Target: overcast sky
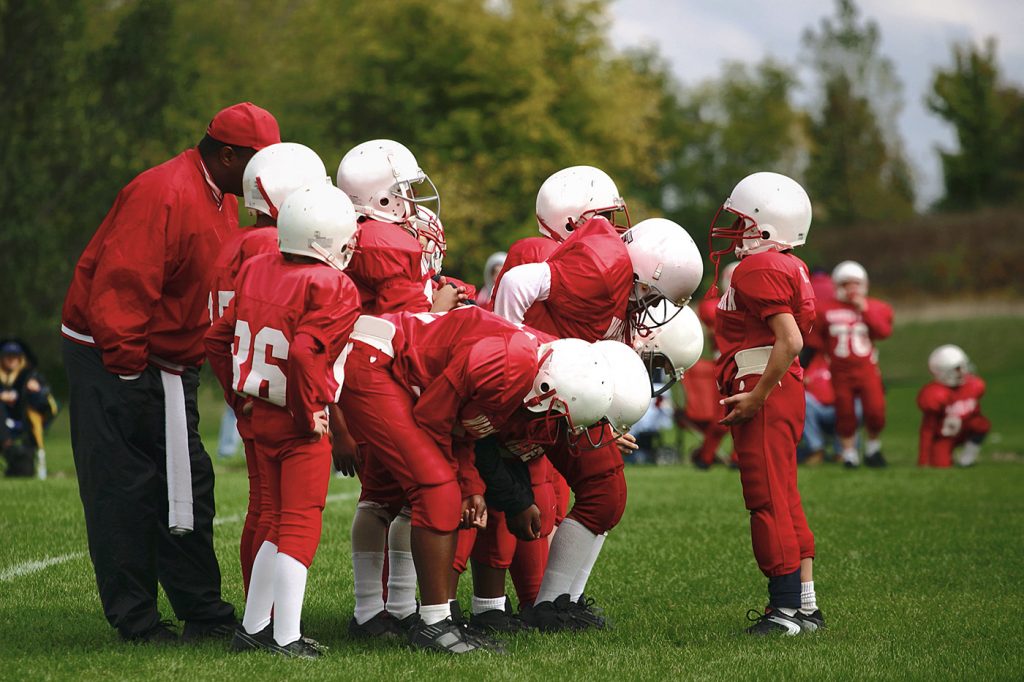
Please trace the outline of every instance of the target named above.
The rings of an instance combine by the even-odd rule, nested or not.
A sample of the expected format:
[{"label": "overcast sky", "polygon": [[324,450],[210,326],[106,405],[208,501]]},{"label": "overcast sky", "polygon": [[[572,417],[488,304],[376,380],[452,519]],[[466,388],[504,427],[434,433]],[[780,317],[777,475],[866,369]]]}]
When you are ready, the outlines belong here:
[{"label": "overcast sky", "polygon": [[[1024,0],[856,0],[862,16],[874,19],[880,25],[882,54],[891,59],[904,86],[904,107],[899,126],[918,180],[919,203],[928,204],[942,193],[941,169],[936,147],[955,148],[953,131],[941,119],[927,111],[924,102],[935,70],[952,65],[951,43],[970,40],[980,45],[987,36],[997,37],[997,59],[1004,79],[1024,88]],[[612,35],[617,47],[655,44],[685,85],[720,76],[722,61],[735,60],[754,63],[769,55],[786,63],[796,64],[801,52],[801,34],[808,26],[818,27],[822,17],[835,15],[835,4],[830,0],[717,0],[614,0]]]}]

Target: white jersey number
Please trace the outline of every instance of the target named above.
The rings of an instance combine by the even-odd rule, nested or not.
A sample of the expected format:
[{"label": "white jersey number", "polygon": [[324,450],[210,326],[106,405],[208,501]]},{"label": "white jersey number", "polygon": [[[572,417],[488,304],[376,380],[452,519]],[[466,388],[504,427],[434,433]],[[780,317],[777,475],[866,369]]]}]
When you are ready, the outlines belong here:
[{"label": "white jersey number", "polygon": [[[287,377],[277,365],[268,362],[268,356],[280,360],[287,360],[290,344],[282,331],[271,327],[262,327],[253,338],[248,322],[237,319],[235,327],[236,344],[233,357],[233,390],[252,396],[263,398],[278,406],[284,406],[287,386]],[[265,393],[260,391],[266,385]]]},{"label": "white jersey number", "polygon": [[856,357],[868,357],[873,349],[867,325],[862,322],[857,322],[853,324],[830,324],[829,329],[830,335],[836,338],[836,346],[834,350],[835,357],[844,358],[849,357],[851,354]]}]

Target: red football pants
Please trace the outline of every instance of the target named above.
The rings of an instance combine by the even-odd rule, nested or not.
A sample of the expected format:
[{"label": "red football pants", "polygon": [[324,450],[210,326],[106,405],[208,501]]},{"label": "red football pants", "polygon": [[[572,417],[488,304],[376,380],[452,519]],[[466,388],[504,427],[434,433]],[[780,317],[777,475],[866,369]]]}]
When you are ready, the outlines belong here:
[{"label": "red football pants", "polygon": [[987,435],[991,427],[990,421],[981,414],[975,414],[963,421],[960,432],[957,436],[951,437],[936,436],[932,439],[929,447],[926,441],[922,440],[919,455],[918,465],[945,468],[951,467],[953,463],[952,453],[954,449],[969,440],[978,440]]},{"label": "red football pants", "polygon": [[[796,448],[803,430],[805,399],[802,383],[787,371],[780,384],[771,393],[760,411],[748,422],[732,426],[731,431],[739,458],[740,474],[746,508],[750,511],[750,520],[753,551],[760,569],[768,577],[787,575],[799,569],[801,559],[814,556],[814,538],[807,524],[797,486]],[[748,376],[738,381],[737,393],[754,388],[760,376]]]},{"label": "red football pants", "polygon": [[372,453],[400,485],[412,507],[412,525],[443,533],[454,531],[460,523],[461,495],[456,476],[457,466],[454,457],[446,456],[431,437],[417,426],[413,417],[414,397],[400,385],[390,373],[392,357],[356,340],[346,362],[346,379],[339,403],[353,436],[360,448]]},{"label": "red football pants", "polygon": [[626,486],[623,461],[617,445],[613,442],[597,448],[590,448],[583,440],[576,450],[563,444],[546,449],[549,461],[565,479],[575,497],[574,503],[567,516],[577,521],[596,535],[612,530],[620,520],[626,506]]},{"label": "red football pants", "polygon": [[322,527],[322,512],[325,504],[330,475],[331,449],[329,438],[324,437],[310,443],[310,434],[296,434],[293,419],[286,410],[257,400],[253,410],[254,435],[256,456],[261,484],[265,485],[269,508],[262,508],[257,533],[278,546],[278,552],[291,556],[308,568],[312,562],[319,544]]},{"label": "red football pants", "polygon": [[836,432],[840,437],[852,437],[856,434],[857,422],[855,402],[858,396],[861,400],[865,424],[870,433],[880,433],[884,428],[886,420],[886,407],[881,375],[877,367],[872,367],[856,374],[833,375],[832,383],[835,392]]}]

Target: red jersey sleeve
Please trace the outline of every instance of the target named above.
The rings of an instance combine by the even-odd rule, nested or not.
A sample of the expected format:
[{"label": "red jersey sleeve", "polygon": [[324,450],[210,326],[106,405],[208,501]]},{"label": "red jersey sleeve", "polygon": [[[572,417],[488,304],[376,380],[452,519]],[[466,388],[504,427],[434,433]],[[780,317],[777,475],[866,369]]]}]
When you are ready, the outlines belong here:
[{"label": "red jersey sleeve", "polygon": [[453,443],[453,452],[457,465],[457,475],[462,497],[464,498],[474,495],[483,495],[486,490],[486,486],[475,465],[473,441],[461,439]]},{"label": "red jersey sleeve", "polygon": [[880,340],[888,338],[891,335],[893,327],[893,310],[888,304],[876,299],[868,298],[865,311],[862,314],[862,319],[867,326],[871,340]]},{"label": "red jersey sleeve", "polygon": [[776,314],[784,313],[797,314],[792,305],[794,293],[791,277],[784,271],[767,268],[744,271],[738,281],[735,274],[731,285],[749,310],[763,320]]},{"label": "red jersey sleeve", "polygon": [[930,382],[921,389],[917,397],[917,403],[922,412],[929,413],[942,413],[949,401],[949,394],[950,392],[948,388],[936,382]]},{"label": "red jersey sleeve", "polygon": [[147,365],[149,352],[148,344],[149,324],[161,293],[165,274],[169,217],[174,198],[163,195],[160,188],[146,182],[137,182],[123,190],[112,210],[112,221],[97,264],[90,292],[91,331],[99,347],[103,349],[103,362],[109,371],[119,374],[131,374],[143,371]]}]

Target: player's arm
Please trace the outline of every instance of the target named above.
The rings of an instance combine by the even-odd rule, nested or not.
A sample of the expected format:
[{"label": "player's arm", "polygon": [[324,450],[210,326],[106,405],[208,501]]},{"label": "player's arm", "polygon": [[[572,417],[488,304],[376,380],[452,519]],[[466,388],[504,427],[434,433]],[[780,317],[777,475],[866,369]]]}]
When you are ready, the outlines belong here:
[{"label": "player's arm", "polygon": [[489,506],[510,515],[516,515],[535,503],[527,465],[509,452],[504,457],[499,435],[493,434],[475,442],[474,446],[476,467],[486,486],[485,497]]},{"label": "player's arm", "polygon": [[245,399],[235,393],[233,388],[234,372],[232,350],[235,336],[236,314],[235,302],[232,298],[224,312],[210,328],[205,335],[204,344],[206,355],[213,373],[223,388],[226,402],[238,413],[243,407]]},{"label": "player's arm", "polygon": [[775,336],[775,340],[764,371],[755,387],[750,391],[725,398],[720,402],[732,411],[719,423],[726,425],[743,423],[753,418],[761,408],[771,392],[784,376],[804,346],[802,336],[792,313],[776,313],[765,320]]},{"label": "player's arm", "polygon": [[888,304],[874,299],[867,299],[866,306],[862,313],[862,318],[868,329],[870,338],[874,340],[880,340],[888,338],[891,334],[893,329],[893,310]]},{"label": "player's arm", "polygon": [[522,324],[528,309],[537,301],[546,300],[550,293],[552,280],[550,267],[546,262],[524,264],[513,268],[504,274],[501,283],[501,287],[497,292],[494,301],[494,312],[505,319],[518,324]]}]

